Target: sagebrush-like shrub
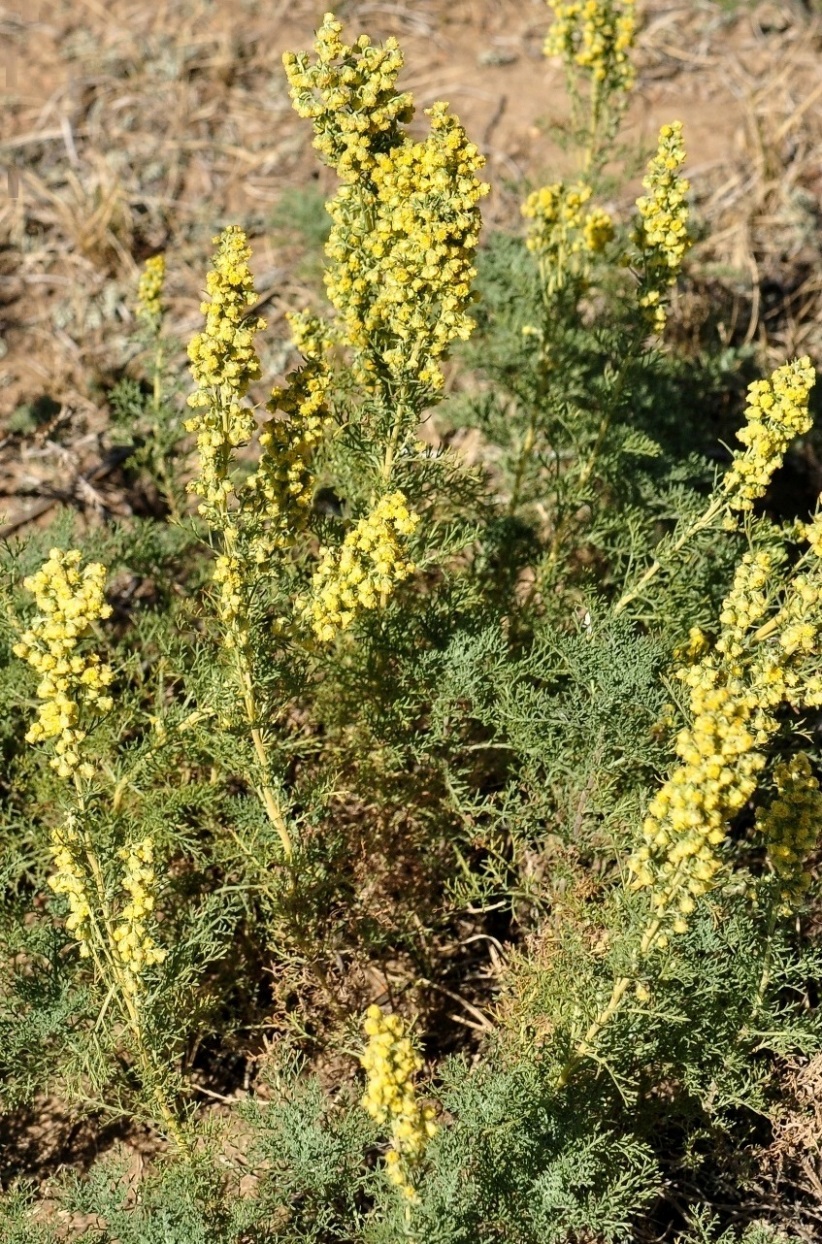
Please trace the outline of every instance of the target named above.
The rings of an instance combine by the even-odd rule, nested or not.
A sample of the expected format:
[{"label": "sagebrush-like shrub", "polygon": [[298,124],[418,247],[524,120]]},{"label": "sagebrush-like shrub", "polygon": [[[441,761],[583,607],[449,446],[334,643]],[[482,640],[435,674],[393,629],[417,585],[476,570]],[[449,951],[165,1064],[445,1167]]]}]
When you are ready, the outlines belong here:
[{"label": "sagebrush-like shrub", "polygon": [[[149,382],[124,380],[111,395],[113,435],[135,438],[131,465],[153,478],[163,514],[81,530],[70,514],[3,551],[3,886],[0,1000],[2,1103],[13,1144],[32,1110],[55,1094],[99,1132],[113,1124],[150,1129],[163,1151],[134,1190],[113,1156],[60,1183],[58,1214],[22,1182],[10,1187],[0,1210],[2,1240],[169,1241],[576,1242],[651,1238],[765,1244],[786,1221],[763,1194],[756,1169],[779,1116],[788,1062],[818,1051],[815,849],[820,827],[818,709],[822,699],[822,515],[773,513],[768,487],[812,422],[813,363],[802,357],[752,381],[750,351],[679,357],[662,339],[693,236],[682,125],[664,125],[633,213],[601,207],[602,165],[632,87],[633,4],[556,4],[546,52],[565,58],[581,131],[579,178],[528,189],[525,236],[496,235],[479,250],[482,155],[444,102],[427,109],[428,132],[417,138],[397,41],[344,43],[341,24],[326,14],[311,53],[284,57],[293,103],[339,181],[324,247],[327,303],[290,314],[292,368],[263,401],[253,246],[235,224],[216,236],[199,331],[187,347],[193,388],[182,398],[179,344],[167,333],[163,282],[174,255],[149,259],[137,289],[137,325]],[[707,415],[749,384],[735,449],[715,451],[734,429]],[[481,467],[448,446],[463,427],[476,430]]]}]

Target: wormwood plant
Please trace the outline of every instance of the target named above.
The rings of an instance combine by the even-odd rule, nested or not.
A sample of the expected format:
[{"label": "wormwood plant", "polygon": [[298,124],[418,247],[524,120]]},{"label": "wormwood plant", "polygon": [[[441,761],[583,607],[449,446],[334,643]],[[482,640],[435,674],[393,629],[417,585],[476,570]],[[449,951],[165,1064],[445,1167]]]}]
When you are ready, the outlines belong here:
[{"label": "wormwood plant", "polygon": [[[769,485],[812,426],[813,363],[801,357],[744,386],[755,360],[739,351],[680,358],[664,341],[693,235],[682,125],[663,125],[633,210],[604,209],[601,170],[633,85],[634,5],[555,2],[545,51],[565,61],[580,138],[579,179],[528,188],[524,237],[496,236],[478,253],[482,156],[443,102],[415,122],[396,40],[344,42],[342,25],[327,13],[311,52],[284,57],[293,104],[338,180],[324,249],[327,304],[290,314],[293,367],[263,401],[252,243],[238,225],[215,236],[199,330],[187,347],[193,388],[180,408],[163,308],[164,258],[149,259],[137,290],[138,375],[111,395],[114,414],[134,413],[133,458],[161,496],[163,516],[83,533],[68,517],[4,555],[3,878],[0,1064],[7,1131],[24,1137],[29,1112],[55,1093],[93,1123],[151,1127],[165,1151],[133,1193],[115,1154],[61,1183],[59,1220],[23,1182],[11,1185],[0,1210],[3,1240],[135,1241],[510,1241],[514,1244],[644,1239],[757,1244],[799,1237],[811,1194],[767,1197],[758,1167],[780,1121],[788,1063],[818,1052],[815,853],[822,815],[817,730],[822,693],[822,513],[775,514]],[[481,436],[483,469],[468,468],[441,435],[463,423]],[[497,947],[494,982],[470,965],[466,946]],[[476,1042],[443,1017],[440,999],[483,1024]],[[474,370],[465,394],[444,400],[445,366]],[[244,1061],[251,1096],[241,1105],[231,1095],[231,1062]]]}]

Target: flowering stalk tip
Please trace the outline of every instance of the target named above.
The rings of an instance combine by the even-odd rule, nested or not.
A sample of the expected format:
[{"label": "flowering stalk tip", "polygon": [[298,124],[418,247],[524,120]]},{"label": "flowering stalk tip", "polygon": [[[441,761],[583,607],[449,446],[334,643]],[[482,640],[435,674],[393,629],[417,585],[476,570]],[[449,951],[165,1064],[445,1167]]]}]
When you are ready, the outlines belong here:
[{"label": "flowering stalk tip", "polygon": [[414,1177],[428,1143],[437,1133],[434,1107],[422,1105],[417,1098],[414,1081],[423,1064],[406,1033],[402,1020],[396,1015],[384,1016],[379,1007],[372,1004],[365,1014],[364,1029],[369,1041],[361,1060],[367,1076],[367,1085],[362,1104],[370,1116],[381,1126],[390,1125],[391,1146],[386,1156],[386,1170],[389,1178],[411,1202],[416,1199]]},{"label": "flowering stalk tip", "polygon": [[55,740],[55,754],[50,763],[60,777],[69,778],[76,772],[89,779],[94,771],[90,764],[81,760],[81,746],[87,734],[81,723],[84,713],[106,714],[112,709],[113,701],[107,690],[113,680],[113,670],[94,653],[82,653],[77,649],[96,621],[108,618],[112,611],[104,599],[105,567],[97,562],[81,567],[81,552],[53,548],[41,569],[24,580],[24,587],[33,594],[39,613],[14,646],[15,654],[26,661],[41,676],[36,695],[40,701],[37,718],[25,736],[28,743]]}]

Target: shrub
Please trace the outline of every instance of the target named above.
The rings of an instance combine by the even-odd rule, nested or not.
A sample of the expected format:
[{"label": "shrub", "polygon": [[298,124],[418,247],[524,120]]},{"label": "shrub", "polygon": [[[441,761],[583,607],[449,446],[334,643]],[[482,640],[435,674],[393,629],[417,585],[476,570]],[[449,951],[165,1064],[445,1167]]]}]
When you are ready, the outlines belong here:
[{"label": "shrub", "polygon": [[[801,357],[750,383],[735,449],[715,455],[719,395],[740,389],[750,358],[742,351],[681,357],[663,339],[692,238],[682,125],[663,125],[631,220],[600,207],[603,163],[632,87],[633,4],[556,4],[546,51],[565,58],[579,127],[580,177],[529,190],[525,234],[479,241],[482,156],[443,102],[427,109],[427,133],[415,138],[397,41],[344,43],[341,23],[326,14],[311,53],[284,57],[294,108],[313,125],[315,149],[338,176],[324,248],[327,306],[290,314],[292,371],[259,403],[261,334],[248,237],[232,224],[215,238],[201,328],[187,347],[193,386],[183,410],[162,303],[167,256],[148,260],[138,289],[137,316],[148,381],[124,380],[111,396],[115,433],[138,429],[133,464],[154,481],[164,514],[81,531],[69,514],[4,553],[2,1101],[11,1134],[54,1094],[93,1126],[147,1127],[162,1150],[135,1191],[112,1155],[60,1183],[58,1215],[22,1182],[4,1200],[4,1239],[115,1241],[509,1241],[513,1244],[658,1238],[763,1244],[791,1219],[765,1196],[757,1170],[780,1114],[790,1062],[819,1050],[814,853],[820,825],[817,710],[822,702],[822,516],[775,514],[768,491],[796,439],[809,435],[813,364]],[[472,466],[448,443],[460,426],[477,430],[483,465]],[[256,1092],[237,1105],[244,1070]],[[473,373],[451,396],[446,378]]]}]

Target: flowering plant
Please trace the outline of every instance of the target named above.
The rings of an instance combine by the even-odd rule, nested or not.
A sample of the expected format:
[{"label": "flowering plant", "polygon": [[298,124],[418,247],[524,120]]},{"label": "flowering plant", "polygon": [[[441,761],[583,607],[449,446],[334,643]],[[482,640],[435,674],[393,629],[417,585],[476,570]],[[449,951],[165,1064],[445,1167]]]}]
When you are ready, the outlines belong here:
[{"label": "flowering plant", "polygon": [[628,0],[555,3],[545,51],[562,57],[590,114],[580,129],[580,174],[525,191],[522,234],[495,234],[479,249],[482,154],[444,102],[434,102],[417,127],[397,40],[344,39],[342,23],[326,13],[311,51],[284,57],[292,103],[338,182],[327,204],[324,297],[289,312],[284,375],[264,377],[270,333],[255,284],[256,242],[238,223],[217,232],[189,357],[170,332],[176,255],[149,257],[136,288],[134,373],[111,392],[116,428],[133,417],[132,462],[154,482],[155,511],[85,530],[67,514],[2,555],[3,833],[0,978],[0,1106],[13,1136],[23,1108],[58,1096],[96,1127],[107,1118],[163,1151],[133,1188],[108,1156],[34,1208],[24,1186],[0,1203],[0,1237],[53,1244],[75,1229],[95,1244],[298,1241],[552,1244],[655,1239],[671,1244],[782,1244],[756,1217],[788,1221],[762,1193],[768,1146],[797,1128],[795,1065],[819,1051],[819,904],[822,513],[812,498],[782,510],[773,482],[813,430],[814,363],[731,346],[688,354],[676,333],[695,231],[681,124],[663,125],[634,208],[619,201],[601,171],[634,80],[635,12]]}]

